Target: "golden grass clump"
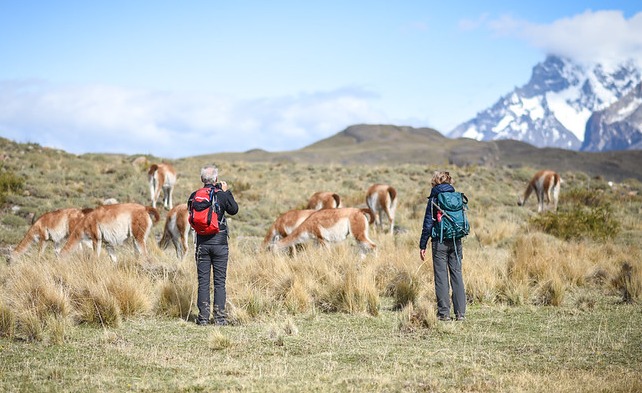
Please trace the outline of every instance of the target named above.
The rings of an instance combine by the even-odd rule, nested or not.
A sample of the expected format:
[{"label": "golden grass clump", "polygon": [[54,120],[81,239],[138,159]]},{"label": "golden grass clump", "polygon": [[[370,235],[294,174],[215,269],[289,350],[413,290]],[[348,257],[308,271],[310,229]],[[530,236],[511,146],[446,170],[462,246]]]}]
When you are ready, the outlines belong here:
[{"label": "golden grass clump", "polygon": [[3,333],[31,340],[41,340],[48,336],[52,342],[63,342],[68,327],[78,323],[86,323],[109,327],[118,327],[124,318],[136,315],[148,314],[152,309],[153,299],[150,279],[146,277],[136,260],[127,262],[127,255],[121,264],[116,264],[106,261],[106,257],[97,259],[89,253],[77,253],[66,258],[49,260],[45,259],[28,260],[21,258],[5,269],[7,275],[2,285],[6,295],[3,297],[5,310],[21,310],[3,312]]},{"label": "golden grass clump", "polygon": [[188,319],[196,302],[197,285],[197,281],[194,273],[189,271],[186,265],[181,264],[176,271],[169,274],[168,277],[162,279],[159,284],[159,294],[156,306],[156,311],[158,314],[170,317],[176,317],[184,319]]},{"label": "golden grass clump", "polygon": [[233,325],[242,325],[246,324],[250,322],[252,318],[247,312],[246,310],[237,306],[233,302],[229,302],[226,306],[226,310],[228,322]]},{"label": "golden grass clump", "polygon": [[70,295],[77,311],[78,322],[83,323],[97,324],[101,326],[112,327],[119,326],[123,317],[145,314],[151,310],[151,300],[149,295],[151,283],[137,268],[131,266],[137,266],[135,261],[127,261],[132,256],[123,256],[121,264],[115,264],[109,261],[105,257],[96,259],[73,255],[54,263],[55,273],[69,289]]},{"label": "golden grass clump", "polygon": [[379,312],[380,300],[372,270],[363,270],[358,272],[352,267],[346,267],[347,269],[339,279],[329,284],[321,294],[319,301],[322,309],[326,311],[332,311],[343,312],[351,314],[361,313],[365,312],[373,316],[377,316]]},{"label": "golden grass clump", "polygon": [[499,289],[498,300],[512,306],[521,306],[529,303],[531,292],[531,288],[527,282],[523,281],[517,281],[506,279],[502,283]]},{"label": "golden grass clump", "polygon": [[207,340],[207,347],[213,351],[217,351],[225,349],[231,347],[232,343],[231,339],[224,334],[220,329],[214,329],[208,333]]},{"label": "golden grass clump", "polygon": [[622,262],[620,268],[619,272],[613,279],[612,284],[620,293],[622,297],[622,301],[625,303],[636,303],[640,301],[642,297],[642,263],[638,260],[635,262]]},{"label": "golden grass clump", "polygon": [[287,318],[286,320],[280,323],[273,323],[268,326],[268,337],[275,345],[279,346],[283,346],[285,343],[285,337],[290,336],[299,335],[299,329],[291,318]]},{"label": "golden grass clump", "polygon": [[551,278],[554,272],[559,269],[560,265],[558,258],[558,241],[551,236],[536,232],[518,236],[513,246],[513,257],[508,264],[508,275],[511,280],[516,281],[530,281],[535,282],[544,281]]},{"label": "golden grass clump", "polygon": [[234,292],[233,301],[235,306],[238,310],[236,312],[240,318],[245,320],[256,318],[264,314],[270,314],[273,309],[274,303],[271,296],[259,288],[255,288],[251,285],[245,285],[243,286],[235,286],[236,290]]},{"label": "golden grass clump", "polygon": [[501,244],[512,238],[520,229],[520,225],[516,222],[506,218],[503,214],[496,212],[497,208],[483,216],[476,216],[474,219],[474,226],[472,226],[472,235],[484,246],[488,246]]},{"label": "golden grass clump", "polygon": [[438,320],[435,311],[437,306],[432,302],[428,301],[425,299],[420,299],[416,305],[409,303],[402,309],[399,318],[399,330],[403,332],[414,332],[420,329],[432,330],[437,326]]},{"label": "golden grass clump", "polygon": [[300,313],[308,311],[312,303],[312,298],[304,282],[304,278],[298,276],[294,276],[287,287],[287,289],[283,297],[284,307],[292,314]]},{"label": "golden grass clump", "polygon": [[14,337],[15,333],[16,324],[14,312],[8,307],[4,303],[4,301],[0,300],[0,336],[7,337]]},{"label": "golden grass clump", "polygon": [[120,274],[111,277],[106,281],[106,290],[114,296],[119,306],[121,313],[125,317],[144,314],[148,314],[152,308],[152,302],[149,294],[151,291],[144,287],[146,280],[142,280],[139,275],[133,275]]},{"label": "golden grass clump", "polygon": [[44,330],[45,332],[44,321],[32,310],[26,310],[21,312],[17,315],[16,322],[15,337],[28,341],[42,341],[44,338]]},{"label": "golden grass clump", "polygon": [[401,271],[394,277],[392,279],[389,284],[389,288],[387,292],[393,297],[393,309],[400,310],[410,303],[414,304],[419,295],[419,285],[418,278],[413,276],[412,273],[405,271]]},{"label": "golden grass clump", "polygon": [[535,303],[540,305],[561,306],[566,292],[566,286],[562,279],[558,276],[554,276],[553,278],[541,283],[535,292],[536,299]]},{"label": "golden grass clump", "polygon": [[74,301],[79,312],[78,321],[81,323],[93,324],[105,327],[119,327],[122,321],[122,315],[120,311],[117,299],[103,286],[98,285],[85,288],[74,294]]},{"label": "golden grass clump", "polygon": [[466,250],[466,244],[464,242],[465,256],[462,260],[462,272],[468,301],[471,301],[484,304],[490,304],[494,303],[498,300],[503,283],[507,263],[510,258],[509,250],[503,249],[489,248],[485,247],[480,249],[474,248]]},{"label": "golden grass clump", "polygon": [[44,339],[47,332],[53,332],[52,341],[60,342],[64,336],[64,328],[71,323],[71,319],[74,312],[67,289],[60,282],[56,281],[47,265],[42,266],[35,264],[21,263],[12,266],[8,269],[9,275],[5,284],[6,295],[0,318],[2,319],[1,326],[2,334],[22,339],[39,341]]},{"label": "golden grass clump", "polygon": [[70,327],[71,323],[68,318],[65,318],[61,316],[49,315],[45,323],[46,329],[50,342],[54,344],[60,344],[64,343],[65,338]]}]

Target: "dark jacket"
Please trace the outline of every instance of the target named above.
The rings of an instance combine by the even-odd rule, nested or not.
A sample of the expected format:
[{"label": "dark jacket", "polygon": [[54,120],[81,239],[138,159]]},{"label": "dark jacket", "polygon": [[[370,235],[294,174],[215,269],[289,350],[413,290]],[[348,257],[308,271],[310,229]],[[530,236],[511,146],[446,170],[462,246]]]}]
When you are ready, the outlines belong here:
[{"label": "dark jacket", "polygon": [[426,249],[428,240],[431,236],[432,228],[437,215],[436,208],[432,205],[432,201],[439,193],[446,192],[453,192],[455,191],[454,187],[450,184],[440,184],[432,188],[428,201],[424,218],[422,231],[419,246],[420,249]]},{"label": "dark jacket", "polygon": [[[217,212],[219,223],[220,233],[227,235],[227,224],[225,214],[234,215],[238,213],[238,205],[233,196],[230,190],[226,191],[222,191],[218,185],[214,185],[208,184],[203,187],[216,188],[215,197],[220,209]],[[218,235],[197,235],[197,243],[199,244],[213,238]],[[195,190],[190,196],[188,200],[188,209],[191,204],[196,192]]]}]

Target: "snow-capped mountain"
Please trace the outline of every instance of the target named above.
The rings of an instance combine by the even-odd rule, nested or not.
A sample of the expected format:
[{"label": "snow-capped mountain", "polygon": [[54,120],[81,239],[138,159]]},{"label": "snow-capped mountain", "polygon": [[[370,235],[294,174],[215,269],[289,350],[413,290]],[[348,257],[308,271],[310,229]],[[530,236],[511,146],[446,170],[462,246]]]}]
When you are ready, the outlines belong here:
[{"label": "snow-capped mountain", "polygon": [[549,146],[577,150],[581,147],[584,140],[587,121],[593,112],[604,109],[622,97],[642,80],[641,72],[633,61],[610,67],[603,65],[582,66],[567,59],[555,56],[548,56],[545,61],[534,66],[530,81],[525,85],[514,90],[502,98],[490,108],[481,112],[474,118],[460,125],[449,133],[449,137],[466,137],[479,140],[515,139],[540,147]]},{"label": "snow-capped mountain", "polygon": [[627,94],[604,110],[594,112],[589,119],[586,126],[585,139],[581,147],[581,151],[596,151],[623,150],[631,148],[639,149],[642,144],[642,83],[640,83]]}]

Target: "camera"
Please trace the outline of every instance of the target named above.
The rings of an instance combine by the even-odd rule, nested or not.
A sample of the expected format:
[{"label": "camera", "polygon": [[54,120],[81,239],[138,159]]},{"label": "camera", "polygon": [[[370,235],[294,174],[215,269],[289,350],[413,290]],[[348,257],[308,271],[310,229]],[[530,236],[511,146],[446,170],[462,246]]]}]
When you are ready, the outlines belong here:
[{"label": "camera", "polygon": [[222,189],[222,185],[219,181],[218,183],[215,183],[214,187],[218,189]]}]

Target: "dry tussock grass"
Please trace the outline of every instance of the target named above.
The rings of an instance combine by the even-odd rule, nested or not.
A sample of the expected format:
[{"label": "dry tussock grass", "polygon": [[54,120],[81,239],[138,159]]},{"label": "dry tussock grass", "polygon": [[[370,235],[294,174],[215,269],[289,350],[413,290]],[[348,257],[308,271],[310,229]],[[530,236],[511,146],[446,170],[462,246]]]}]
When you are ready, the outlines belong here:
[{"label": "dry tussock grass", "polygon": [[513,238],[515,234],[521,231],[523,224],[507,219],[504,214],[496,209],[493,209],[485,215],[474,217],[471,235],[475,237],[483,246],[492,246],[501,245]]},{"label": "dry tussock grass", "polygon": [[62,259],[47,259],[37,260],[21,259],[7,268],[7,275],[3,284],[6,294],[3,298],[5,314],[3,329],[4,333],[10,332],[18,338],[33,339],[41,339],[44,331],[50,327],[58,341],[64,331],[63,327],[81,323],[86,323],[109,327],[118,327],[124,318],[139,315],[149,315],[153,309],[156,298],[153,294],[153,283],[142,268],[133,269],[134,255],[125,255],[121,264],[115,264],[105,258],[94,259],[86,254],[78,254]]},{"label": "dry tussock grass", "polygon": [[468,300],[476,303],[485,304],[493,304],[498,300],[503,283],[506,279],[506,267],[510,258],[510,253],[506,249],[486,248],[472,248],[464,249],[463,270],[463,276]]},{"label": "dry tussock grass", "polygon": [[[378,316],[384,297],[390,297],[392,309],[406,310],[408,320],[416,320],[419,303],[434,302],[434,287],[431,261],[420,263],[417,250],[406,246],[414,236],[404,233],[395,236],[385,233],[372,234],[378,245],[378,249],[361,260],[352,241],[324,248],[311,244],[294,256],[255,251],[256,242],[231,241],[231,256],[228,280],[228,312],[233,323],[239,324],[284,313],[295,315],[316,311]],[[151,244],[149,258],[142,259],[131,251],[122,251],[119,264],[111,263],[106,256],[96,259],[88,251],[62,260],[44,258],[29,261],[25,258],[13,265],[2,267],[5,273],[2,285],[5,291],[0,316],[1,334],[32,340],[41,340],[47,337],[59,342],[65,337],[65,329],[79,322],[117,328],[123,320],[132,316],[156,314],[188,320],[195,315],[196,273],[191,257],[179,262],[171,258],[171,251],[162,251]],[[561,306],[569,290],[586,285],[607,285],[621,293],[624,301],[635,302],[640,298],[639,252],[635,247],[624,248],[590,242],[565,242],[538,232],[519,234],[510,248],[490,247],[472,238],[464,239],[464,278],[469,302],[488,305],[503,303],[516,306],[529,304]]]},{"label": "dry tussock grass", "polygon": [[629,303],[639,302],[642,298],[642,263],[639,258],[631,262],[623,262],[617,275],[612,279],[612,284],[620,293],[622,297],[622,302]]},{"label": "dry tussock grass", "polygon": [[191,266],[194,262],[187,259],[179,263],[175,271],[169,273],[159,281],[157,285],[159,296],[156,305],[156,309],[159,314],[164,316],[188,319],[192,311],[192,305],[196,303],[197,283],[195,269]]},{"label": "dry tussock grass", "polygon": [[438,320],[434,311],[436,307],[435,303],[425,299],[420,299],[415,306],[413,303],[408,303],[401,311],[399,318],[399,330],[406,333],[417,331],[418,329],[427,330],[432,330],[438,327]]},{"label": "dry tussock grass", "polygon": [[[407,389],[470,390],[574,391],[578,383],[601,390],[640,390],[625,365],[640,349],[634,346],[639,337],[630,310],[638,310],[624,302],[639,303],[642,284],[639,236],[642,229],[640,197],[613,200],[613,213],[622,225],[622,235],[606,242],[589,239],[565,241],[541,232],[529,225],[529,218],[535,215],[533,203],[525,208],[515,206],[516,196],[532,174],[531,169],[446,168],[457,174],[457,188],[468,195],[473,234],[464,240],[463,272],[470,309],[465,324],[437,322],[432,263],[419,261],[417,246],[425,204],[429,168],[410,165],[394,167],[336,167],[328,177],[328,166],[285,163],[229,163],[219,164],[242,209],[238,216],[231,218],[230,261],[228,269],[228,315],[234,327],[205,330],[186,322],[195,316],[196,276],[192,244],[185,260],[177,262],[172,249],[162,250],[155,245],[163,225],[156,225],[148,242],[149,257],[141,258],[127,245],[118,249],[119,263],[84,252],[57,261],[50,248],[42,259],[32,250],[12,265],[0,264],[0,336],[62,345],[45,349],[63,351],[88,338],[112,355],[141,364],[139,375],[157,377],[155,386],[146,382],[129,389],[149,390],[166,384],[186,390],[203,389],[202,365],[190,363],[195,352],[230,359],[220,374],[243,384],[256,382],[247,370],[267,358],[268,365],[305,374],[296,388],[320,386],[318,370],[326,367],[345,384],[331,387],[357,386],[363,390],[394,390],[399,380],[407,381]],[[325,249],[310,243],[293,257],[259,251],[259,245],[271,221],[285,210],[304,206],[312,191],[329,190],[339,193],[347,206],[363,204],[363,190],[375,181],[395,185],[400,195],[395,235],[370,231],[377,249],[361,260],[352,240]],[[60,197],[49,183],[28,181],[24,186],[30,197],[8,196],[11,201],[24,209],[12,219],[0,220],[0,233],[5,245],[25,231],[27,214],[70,204],[82,206],[112,196],[122,201],[147,202],[145,172],[122,167],[129,164],[128,158],[96,159],[86,164],[80,160],[62,166],[75,173],[52,182],[66,194]],[[199,185],[197,175],[202,159],[176,161],[181,176],[175,195],[177,202]],[[156,366],[174,369],[178,360],[188,379],[202,381],[196,384],[163,380]],[[451,385],[412,371],[413,367],[440,372],[440,376],[462,375]],[[47,383],[73,375],[56,365],[48,369]],[[117,177],[122,188],[107,190],[94,184],[92,176],[105,184]],[[564,176],[570,186],[586,186],[587,177]],[[152,352],[144,350],[164,340],[180,342]],[[107,327],[96,333],[74,327],[80,323]],[[366,385],[359,378],[375,380],[380,369],[386,383]],[[562,371],[550,366],[549,359],[566,359]],[[425,349],[441,348],[446,341],[454,352],[436,350],[427,358]],[[4,370],[16,380],[26,375],[7,366]],[[195,347],[183,353],[185,332]],[[102,374],[105,382],[118,391],[112,375]],[[362,366],[357,377],[341,370]],[[579,324],[601,330],[594,338],[591,329],[574,329]],[[312,366],[300,368],[299,356],[305,356]],[[448,363],[467,365],[461,374]],[[90,363],[103,365],[105,360],[96,356]],[[517,192],[496,193],[510,186]],[[7,341],[7,348],[24,345]],[[275,385],[261,385],[267,390],[276,390]],[[139,337],[149,340],[140,346]],[[30,357],[21,364],[33,364]]]},{"label": "dry tussock grass", "polygon": [[[228,218],[231,230],[228,276],[228,313],[236,324],[285,313],[293,315],[318,311],[376,315],[389,297],[391,307],[399,310],[422,301],[434,301],[432,261],[419,261],[417,246],[428,191],[426,169],[415,165],[400,165],[396,167],[331,167],[333,176],[324,176],[329,166],[286,163],[231,163],[219,164],[222,175],[231,185],[242,209],[238,216]],[[468,195],[473,234],[464,240],[463,274],[469,302],[477,304],[562,304],[568,292],[585,285],[602,286],[619,293],[625,301],[639,301],[640,245],[588,240],[564,241],[529,228],[527,219],[535,214],[532,209],[515,207],[516,194],[496,194],[500,182],[519,188],[530,171],[493,170],[486,168],[451,168],[456,174],[456,187]],[[0,265],[0,284],[2,291],[2,333],[16,336],[28,320],[38,320],[42,329],[54,323],[47,321],[50,315],[62,315],[67,324],[89,323],[116,327],[125,317],[154,314],[188,320],[195,314],[196,276],[191,245],[186,258],[180,262],[173,258],[173,250],[160,250],[154,238],[159,238],[162,225],[156,225],[148,243],[149,256],[145,259],[134,254],[129,245],[119,248],[119,264],[113,264],[104,256],[97,259],[87,251],[59,262],[49,252],[42,258],[35,257],[32,249],[16,266]],[[390,183],[397,188],[400,198],[397,214],[398,232],[394,235],[371,230],[370,236],[378,246],[375,251],[360,260],[352,240],[325,249],[309,243],[293,257],[260,251],[259,245],[270,222],[285,210],[304,207],[309,196],[316,191],[327,190],[339,193],[346,207],[363,205],[366,187],[376,182]],[[122,201],[147,202],[147,192],[144,173],[131,166],[127,158],[119,158],[106,162],[98,156],[82,168],[85,174],[97,171],[97,181],[118,176],[126,186],[111,195]],[[182,175],[175,193],[177,201],[199,185],[197,174],[202,161],[189,159],[174,163]],[[626,212],[622,230],[635,234],[642,228],[642,220],[631,215],[641,202],[633,196],[625,201],[619,211]],[[106,196],[81,176],[74,180],[98,200]],[[586,186],[584,177],[568,177],[569,187]],[[82,205],[80,197],[70,190],[69,201]],[[37,327],[30,327],[32,337],[43,337]],[[18,309],[30,309],[31,316],[19,316]],[[29,301],[30,297],[37,297],[35,304]],[[27,268],[29,262],[38,268]]]},{"label": "dry tussock grass", "polygon": [[218,329],[216,329],[208,333],[207,340],[207,345],[210,350],[215,351],[221,350],[231,347],[232,343],[231,339]]}]

